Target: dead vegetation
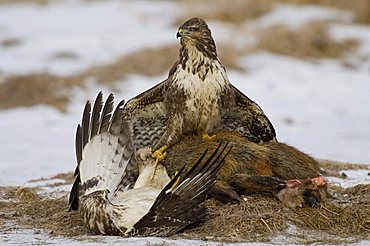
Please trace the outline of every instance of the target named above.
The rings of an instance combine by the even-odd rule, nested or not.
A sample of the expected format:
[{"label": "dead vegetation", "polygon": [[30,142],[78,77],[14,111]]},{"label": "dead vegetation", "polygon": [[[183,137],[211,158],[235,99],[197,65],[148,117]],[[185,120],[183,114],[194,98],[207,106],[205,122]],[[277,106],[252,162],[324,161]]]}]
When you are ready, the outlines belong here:
[{"label": "dead vegetation", "polygon": [[[222,204],[217,201],[211,200],[207,202],[209,213],[206,220],[185,230],[171,238],[175,238],[213,240],[221,242],[270,242],[280,236],[284,236],[284,242],[307,244],[312,243],[338,244],[358,242],[360,240],[369,240],[370,224],[370,207],[368,202],[370,198],[370,185],[361,184],[350,188],[344,188],[334,185],[329,185],[329,192],[335,196],[313,208],[309,207],[289,209],[272,196],[256,195],[245,196],[243,204]],[[82,236],[91,236],[94,235],[85,228],[78,212],[67,212],[68,208],[67,195],[56,199],[51,198],[48,194],[37,195],[39,188],[5,187],[0,187],[0,219],[1,231],[5,233],[17,228],[41,230],[45,232],[50,236],[62,236],[76,239],[87,238]],[[325,161],[325,168],[334,173],[335,170],[357,168],[363,168],[359,165]],[[62,179],[72,185],[73,179],[73,173],[57,175],[53,178]]]},{"label": "dead vegetation", "polygon": [[358,41],[349,39],[342,42],[340,42],[333,40],[328,33],[327,28],[327,22],[311,22],[296,30],[292,30],[285,26],[279,25],[271,26],[265,29],[257,31],[256,35],[259,40],[256,49],[259,50],[265,50],[273,53],[301,58],[340,58],[353,51],[358,47]]},{"label": "dead vegetation", "polygon": [[[92,67],[72,76],[64,77],[43,73],[38,73],[0,78],[0,110],[21,107],[28,107],[36,105],[46,105],[54,107],[64,113],[70,100],[68,91],[74,87],[83,87],[87,81],[95,81],[110,86],[112,90],[116,90],[114,82],[121,81],[129,74],[141,74],[147,76],[156,76],[163,75],[163,80],[178,56],[179,45],[175,44],[154,48],[146,48],[121,57],[111,63]],[[257,42],[255,47],[242,47],[233,43],[223,44],[216,41],[220,59],[227,69],[246,70],[239,62],[240,57],[263,50],[278,54],[296,57],[302,59],[311,58],[315,59],[326,58],[345,59],[346,55],[358,48],[358,42],[354,40],[336,41],[331,38],[327,29],[329,22],[322,22],[312,22],[305,25],[296,30],[292,30],[285,26],[272,26],[250,33],[240,30],[237,35],[255,35]],[[265,14],[275,6],[276,1],[237,0],[227,1],[199,1],[187,0],[182,2],[191,16],[198,15],[208,20],[213,19],[236,24],[240,23],[246,19],[253,19]],[[338,1],[337,5],[331,0],[303,1],[286,0],[279,3],[316,4],[345,8],[347,1]],[[55,54],[52,59],[78,59],[77,55],[68,51],[64,51]],[[12,48],[17,45],[22,45],[22,40],[6,39],[0,44],[5,48]],[[177,21],[176,27],[187,18],[183,17]],[[361,6],[360,1],[354,1],[353,6]],[[370,2],[359,9],[369,9]],[[160,82],[154,80],[152,84]],[[39,1],[25,1],[29,2],[41,2]]]},{"label": "dead vegetation", "polygon": [[77,86],[84,86],[85,81],[90,78],[93,78],[101,84],[109,84],[113,87],[113,82],[122,79],[127,75],[137,73],[149,76],[159,75],[170,69],[176,59],[177,47],[173,45],[161,47],[157,49],[144,49],[122,57],[112,63],[90,68],[75,76],[65,77],[58,76],[42,73],[7,77],[0,85],[0,109],[6,109],[18,107],[27,107],[42,104],[52,106],[64,112],[69,101],[67,94],[68,89]]},{"label": "dead vegetation", "polygon": [[[363,24],[370,24],[370,2],[365,0],[354,0],[350,1],[346,0],[266,0],[262,1],[258,0],[229,0],[231,1],[215,0],[197,1],[195,0],[182,0],[181,3],[183,7],[183,17],[203,16],[206,19],[213,19],[237,24],[249,19],[258,18],[269,11],[278,4],[316,5],[346,10],[353,12],[355,22]],[[0,4],[32,3],[33,4],[44,5],[53,2],[49,0],[0,0]],[[175,25],[179,24],[184,20],[176,20]],[[84,0],[88,2],[92,0]]]},{"label": "dead vegetation", "polygon": [[183,23],[184,19],[193,18],[191,17],[197,16],[201,17],[207,20],[215,20],[227,22],[235,24],[239,24],[249,19],[254,19],[259,17],[265,14],[271,10],[274,5],[274,1],[242,0],[229,0],[231,1],[215,0],[197,1],[195,0],[182,0],[183,14],[181,18],[175,21],[174,25],[177,26]]},{"label": "dead vegetation", "polygon": [[[169,70],[177,59],[179,46],[177,45],[169,45],[156,48],[146,48],[121,57],[115,61],[108,64],[92,67],[76,75],[68,77],[63,77],[44,73],[40,73],[16,76],[12,76],[3,79],[2,83],[0,83],[0,109],[6,109],[20,107],[28,107],[36,105],[46,105],[54,107],[63,112],[65,111],[70,99],[68,96],[68,90],[76,86],[83,87],[87,79],[92,78],[101,84],[109,85],[114,88],[114,82],[122,80],[127,76],[131,74],[139,74],[147,76],[157,76],[163,74],[163,79],[165,79]],[[242,70],[234,58],[238,52],[231,47],[227,47],[220,45],[220,49],[225,51],[220,56],[226,67]],[[71,54],[63,53],[63,60],[66,56],[71,59]],[[153,81],[153,83],[157,83],[161,81]]]},{"label": "dead vegetation", "polygon": [[362,0],[354,0],[350,1],[346,0],[282,0],[279,2],[284,3],[290,3],[302,5],[313,4],[328,7],[351,11],[352,12],[354,17],[354,21],[357,23],[364,24],[370,24],[370,1]]},{"label": "dead vegetation", "polygon": [[0,43],[0,45],[7,48],[17,46],[21,44],[22,44],[22,40],[15,38],[7,38],[3,39]]},{"label": "dead vegetation", "polygon": [[[247,20],[257,18],[267,13],[278,4],[316,5],[351,11],[354,17],[354,22],[365,24],[370,24],[370,2],[365,0],[355,0],[351,1],[345,0],[266,0],[262,1],[258,0],[233,0],[229,1],[215,0],[198,1],[192,0],[182,0],[185,17],[201,16],[206,19],[224,21],[236,24],[239,24]],[[180,20],[174,23],[178,25]]]},{"label": "dead vegetation", "polygon": [[321,167],[324,175],[340,178],[344,179],[348,177],[347,176],[342,170],[360,170],[358,169],[366,170],[368,171],[370,176],[370,169],[369,165],[365,164],[356,164],[339,162],[327,160],[318,160]]},{"label": "dead vegetation", "polygon": [[[336,195],[344,197],[337,200],[327,201],[314,208],[287,209],[276,198],[259,195],[253,195],[245,198],[245,203],[224,205],[212,200],[208,201],[209,214],[207,220],[175,236],[175,238],[214,240],[224,242],[232,242],[249,241],[268,242],[276,236],[283,234],[289,235],[289,228],[293,226],[308,235],[315,235],[317,242],[334,243],[353,242],[363,239],[367,239],[370,228],[370,208],[367,202],[370,197],[370,185],[360,185],[353,188],[336,190]],[[67,197],[52,199],[45,197],[40,197],[32,190],[25,188],[6,188],[1,188],[4,197],[0,202],[1,208],[0,225],[6,221],[27,228],[40,229],[52,236],[76,237],[84,235],[94,235],[84,227],[78,212],[68,212]],[[300,239],[302,243],[308,243],[304,239]],[[6,199],[11,197],[14,199]]]},{"label": "dead vegetation", "polygon": [[30,4],[29,3],[35,4],[42,5],[49,3],[50,0],[0,0],[0,4],[13,4],[26,3]]}]

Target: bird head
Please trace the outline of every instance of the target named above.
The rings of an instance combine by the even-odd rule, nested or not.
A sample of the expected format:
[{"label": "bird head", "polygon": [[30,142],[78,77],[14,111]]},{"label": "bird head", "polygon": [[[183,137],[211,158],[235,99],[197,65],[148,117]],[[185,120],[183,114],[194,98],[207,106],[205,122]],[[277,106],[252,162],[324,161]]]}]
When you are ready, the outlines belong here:
[{"label": "bird head", "polygon": [[217,57],[216,48],[214,41],[212,37],[211,31],[208,26],[204,20],[198,17],[195,17],[188,20],[179,27],[177,34],[177,38],[182,38],[180,42],[183,47],[187,46],[188,47],[192,46],[206,55],[206,56]]},{"label": "bird head", "polygon": [[181,39],[201,42],[210,38],[212,39],[212,37],[211,32],[206,23],[203,19],[196,17],[186,21],[186,22],[179,27],[176,37],[178,38],[181,37]]}]

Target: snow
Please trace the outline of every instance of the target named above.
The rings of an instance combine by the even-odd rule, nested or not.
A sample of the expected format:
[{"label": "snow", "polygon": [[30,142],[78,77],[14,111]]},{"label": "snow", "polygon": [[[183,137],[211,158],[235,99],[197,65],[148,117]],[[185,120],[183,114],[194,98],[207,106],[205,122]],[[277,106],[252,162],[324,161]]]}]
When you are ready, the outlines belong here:
[{"label": "snow", "polygon": [[281,5],[276,7],[270,12],[260,18],[252,24],[260,28],[275,25],[283,25],[288,27],[294,29],[298,28],[312,21],[338,21],[347,22],[351,21],[352,17],[351,13],[347,11],[325,8],[319,6],[311,5],[300,6],[288,5]]},{"label": "snow", "polygon": [[[308,153],[320,158],[351,162],[369,163],[370,157],[370,130],[366,122],[370,122],[370,112],[368,108],[370,101],[370,71],[360,71],[343,67],[340,63],[333,61],[312,62],[274,55],[267,53],[259,53],[243,59],[242,63],[248,68],[248,74],[230,73],[230,79],[244,92],[258,102],[275,126],[279,140],[295,146]],[[286,123],[287,118],[292,121],[291,125]]]},{"label": "snow", "polygon": [[[306,61],[262,52],[241,59],[240,63],[247,69],[247,73],[228,71],[229,77],[233,83],[261,106],[274,124],[280,141],[293,145],[317,158],[332,159],[341,161],[370,163],[370,130],[367,123],[370,122],[370,112],[368,108],[370,97],[370,71],[362,66],[358,68],[350,68],[343,66],[341,61],[333,60],[318,60]],[[0,6],[0,39],[7,37],[18,38],[23,41],[20,45],[8,48],[0,47],[0,69],[5,75],[47,71],[53,73],[65,75],[75,73],[93,65],[114,61],[118,56],[146,47],[175,42],[176,27],[170,26],[179,10],[178,5],[164,1],[155,2],[149,1],[57,1],[47,5],[18,4]],[[75,98],[65,114],[46,106],[41,106],[0,111],[1,136],[4,144],[0,144],[0,184],[24,184],[28,180],[73,170],[75,166],[74,147],[74,130],[80,119],[82,110],[86,100],[93,100],[99,90],[103,90],[106,96],[111,92],[109,88],[104,88],[94,83],[89,83],[87,89],[76,89],[71,92]],[[332,19],[349,20],[348,12],[312,6],[304,7],[282,5],[254,22],[264,24],[279,23],[299,25],[317,19]],[[356,58],[365,51],[370,51],[370,32],[369,27],[336,23],[331,26],[331,33],[335,39],[342,40],[349,37],[358,39],[361,43],[358,53],[351,55]],[[120,92],[115,94],[118,99],[128,99],[152,86],[165,78],[166,74],[156,77],[146,77],[139,75],[133,75],[120,82]],[[227,31],[227,25],[213,20],[210,24],[216,40],[232,42],[231,36],[237,31],[233,25]],[[77,54],[77,60],[49,60],[52,55],[62,51]],[[170,13],[164,17],[163,10]]]},{"label": "snow", "polygon": [[[20,229],[7,234],[0,234],[0,245],[12,245],[10,244],[19,245],[44,245],[46,241],[49,245],[62,246],[74,246],[81,245],[98,246],[103,244],[114,245],[137,246],[160,245],[164,245],[185,246],[189,245],[200,246],[216,246],[221,244],[219,243],[210,241],[175,239],[169,239],[152,237],[142,238],[125,238],[113,236],[90,236],[78,239],[68,239],[61,237],[51,237],[44,233],[31,230]],[[234,244],[222,243],[222,245],[255,246],[259,245],[266,246],[271,244],[261,243],[240,243]],[[283,244],[287,246],[292,244]]]},{"label": "snow", "polygon": [[[360,47],[345,59],[355,66],[349,67],[339,60],[303,60],[261,52],[241,59],[240,64],[246,68],[247,72],[228,71],[228,75],[233,84],[259,104],[275,126],[279,141],[288,143],[315,157],[348,162],[370,163],[370,109],[370,27],[350,24],[352,16],[349,12],[313,6],[304,7],[281,5],[266,15],[241,27],[249,31],[252,24],[254,29],[276,24],[282,24],[294,29],[314,20],[337,20],[330,27],[330,33],[334,39],[341,40],[352,38],[360,41]],[[8,39],[19,39],[20,43],[10,47],[0,46],[0,76],[45,72],[65,76],[77,73],[92,66],[112,62],[120,56],[148,47],[155,47],[176,42],[174,21],[182,14],[180,4],[168,1],[97,1],[63,0],[44,5],[22,4],[0,5],[0,43]],[[17,185],[34,186],[39,184],[26,181],[43,177],[51,177],[58,173],[74,171],[75,166],[74,141],[75,127],[80,122],[85,100],[93,100],[101,89],[106,97],[112,90],[92,82],[85,88],[71,91],[73,100],[65,114],[53,108],[41,106],[0,111],[0,185]],[[0,244],[32,244],[46,241],[58,245],[78,245],[80,241],[50,237],[31,231],[20,230],[6,234],[0,234]],[[167,73],[153,78],[134,74],[119,82],[119,91],[115,93],[117,100],[128,99],[166,78]],[[240,35],[237,27],[212,20],[210,25],[216,41],[239,45],[255,42],[252,36]],[[125,239],[111,237],[88,243],[94,245],[101,243],[143,245],[164,242],[179,245],[193,244],[198,245],[217,245],[212,242],[158,239]],[[343,180],[333,178],[329,181],[348,187],[360,183],[370,183],[368,170],[343,170],[349,178]],[[72,54],[71,58],[55,58],[60,53]],[[69,188],[63,186],[59,194]]]},{"label": "snow", "polygon": [[[76,100],[68,107],[68,114],[62,113],[56,109],[45,106],[38,106],[30,108],[22,108],[0,111],[0,127],[2,140],[4,144],[0,144],[0,153],[2,153],[0,161],[0,185],[7,185],[25,184],[28,180],[35,179],[42,177],[49,177],[58,173],[72,171],[76,166],[74,143],[76,125],[80,123],[83,107],[87,100],[93,101],[100,90],[103,91],[105,98],[112,92],[108,89],[100,86],[94,83],[89,83],[89,87],[82,89],[75,89],[71,93]],[[114,93],[116,98],[116,106],[118,101],[124,98],[130,98],[142,91],[150,88],[152,81],[160,81],[160,78],[151,77],[151,78],[135,75],[128,78],[129,82],[122,83],[124,88],[122,93]]]},{"label": "snow", "polygon": [[[32,72],[46,72],[58,75],[68,75],[76,73],[93,65],[103,64],[111,61],[122,55],[140,48],[157,46],[177,41],[170,26],[170,22],[177,12],[176,6],[168,2],[134,1],[93,1],[89,2],[83,1],[62,1],[44,6],[21,4],[0,7],[0,41],[10,38],[21,40],[20,44],[13,47],[0,47],[0,70],[7,75],[14,74],[24,74]],[[76,59],[56,59],[56,54],[66,52],[76,55]]]}]

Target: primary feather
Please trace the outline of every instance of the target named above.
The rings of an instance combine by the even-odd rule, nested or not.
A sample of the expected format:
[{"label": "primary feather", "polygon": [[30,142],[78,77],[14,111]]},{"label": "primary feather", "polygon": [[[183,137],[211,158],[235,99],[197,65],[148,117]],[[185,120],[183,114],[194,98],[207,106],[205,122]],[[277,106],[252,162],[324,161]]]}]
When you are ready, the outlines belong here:
[{"label": "primary feather", "polygon": [[[123,106],[124,102],[120,102],[112,116],[113,104],[113,96],[110,95],[103,107],[101,92],[94,103],[92,114],[90,110],[91,106],[87,103],[84,112],[82,124],[77,127],[76,136],[76,154],[78,162],[78,170],[76,179],[80,181],[76,194],[71,193],[71,197],[75,197],[80,203],[80,212],[87,227],[93,231],[100,234],[131,236],[139,235],[144,236],[154,235],[161,236],[170,235],[199,220],[204,216],[206,211],[203,204],[220,168],[224,162],[224,158],[227,154],[227,144],[218,147],[207,160],[203,161],[205,154],[201,156],[188,173],[183,174],[184,166],[174,178],[170,179],[164,166],[155,162],[150,156],[151,150],[141,149],[136,152],[134,147],[128,122],[122,121]],[[139,174],[134,187],[126,185],[131,183],[134,172],[139,170]]]}]

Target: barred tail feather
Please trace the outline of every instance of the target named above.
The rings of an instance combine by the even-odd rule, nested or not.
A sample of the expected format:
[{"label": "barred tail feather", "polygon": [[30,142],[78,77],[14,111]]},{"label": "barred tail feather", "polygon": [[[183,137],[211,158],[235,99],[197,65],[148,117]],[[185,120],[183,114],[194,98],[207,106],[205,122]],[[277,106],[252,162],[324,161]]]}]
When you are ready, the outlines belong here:
[{"label": "barred tail feather", "polygon": [[97,97],[94,104],[92,114],[91,111],[91,104],[87,101],[82,118],[82,124],[77,127],[76,136],[76,154],[78,165],[75,173],[76,179],[70,194],[70,210],[78,210],[78,196],[87,195],[96,191],[105,190],[109,191],[109,198],[114,195],[115,191],[120,187],[127,177],[126,171],[134,169],[135,161],[135,151],[131,136],[130,127],[127,122],[122,122],[123,110],[124,101],[121,101],[113,112],[113,106],[114,96],[110,94],[103,108],[103,100],[101,91]]}]

